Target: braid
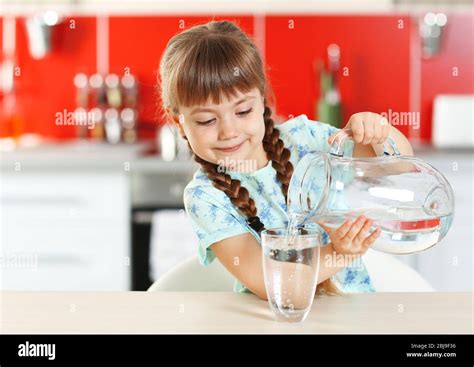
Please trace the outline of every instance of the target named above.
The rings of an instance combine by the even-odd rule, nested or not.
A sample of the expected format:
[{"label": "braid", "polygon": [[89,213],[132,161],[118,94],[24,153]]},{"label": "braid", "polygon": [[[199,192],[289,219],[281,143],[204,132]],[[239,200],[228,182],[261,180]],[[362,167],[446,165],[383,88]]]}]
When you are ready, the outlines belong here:
[{"label": "braid", "polygon": [[292,153],[285,147],[283,142],[280,138],[279,130],[274,129],[274,123],[271,117],[271,109],[265,105],[264,117],[265,125],[265,134],[263,140],[263,147],[267,154],[267,158],[272,161],[272,165],[277,173],[277,177],[282,184],[282,191],[286,202],[289,184],[293,171],[293,165],[289,160]]},{"label": "braid", "polygon": [[214,186],[225,193],[233,204],[238,207],[243,214],[248,217],[256,216],[256,208],[254,200],[250,196],[248,191],[245,187],[241,186],[240,180],[232,179],[230,175],[224,172],[219,172],[218,165],[205,161],[195,154],[194,155],[194,160],[201,165],[202,169],[213,183]]}]

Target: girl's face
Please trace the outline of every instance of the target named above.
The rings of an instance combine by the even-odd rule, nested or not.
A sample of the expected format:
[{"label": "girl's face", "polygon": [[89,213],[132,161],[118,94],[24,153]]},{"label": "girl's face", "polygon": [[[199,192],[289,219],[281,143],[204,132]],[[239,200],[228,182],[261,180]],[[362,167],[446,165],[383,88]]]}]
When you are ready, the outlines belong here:
[{"label": "girl's face", "polygon": [[176,120],[181,135],[186,136],[195,154],[207,161],[233,170],[244,171],[253,171],[263,167],[268,163],[262,142],[265,131],[265,127],[263,115],[264,111],[264,100],[259,90],[256,88],[245,94],[239,93],[235,98],[223,100],[220,104],[208,103],[204,105],[179,108],[180,116]]}]

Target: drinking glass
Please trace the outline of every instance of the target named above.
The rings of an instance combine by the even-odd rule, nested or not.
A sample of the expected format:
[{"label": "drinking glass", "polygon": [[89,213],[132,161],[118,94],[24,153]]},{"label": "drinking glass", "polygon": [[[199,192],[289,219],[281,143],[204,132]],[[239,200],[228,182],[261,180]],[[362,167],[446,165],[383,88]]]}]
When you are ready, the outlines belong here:
[{"label": "drinking glass", "polygon": [[295,228],[290,231],[286,228],[275,228],[262,231],[262,258],[265,284],[268,301],[277,321],[299,322],[305,319],[311,308],[315,294],[319,270],[319,264],[321,240],[321,235],[319,229],[303,228]]}]

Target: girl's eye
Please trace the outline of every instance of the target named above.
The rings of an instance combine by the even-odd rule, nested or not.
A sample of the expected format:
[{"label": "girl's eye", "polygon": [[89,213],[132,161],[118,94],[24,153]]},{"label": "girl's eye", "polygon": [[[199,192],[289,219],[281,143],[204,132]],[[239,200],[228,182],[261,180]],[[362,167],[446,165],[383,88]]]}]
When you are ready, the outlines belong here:
[{"label": "girl's eye", "polygon": [[197,124],[202,125],[207,125],[213,122],[216,119],[209,119],[211,120],[204,121],[200,122],[202,121],[196,121]]},{"label": "girl's eye", "polygon": [[242,116],[249,114],[252,110],[252,108],[249,109],[245,111],[239,112],[238,111],[237,115]]},{"label": "girl's eye", "polygon": [[[197,124],[202,125],[208,125],[216,120],[214,118],[206,121],[196,121]],[[252,113],[252,108],[249,109],[245,111],[235,113],[239,116],[243,116],[248,115],[251,111]]]}]

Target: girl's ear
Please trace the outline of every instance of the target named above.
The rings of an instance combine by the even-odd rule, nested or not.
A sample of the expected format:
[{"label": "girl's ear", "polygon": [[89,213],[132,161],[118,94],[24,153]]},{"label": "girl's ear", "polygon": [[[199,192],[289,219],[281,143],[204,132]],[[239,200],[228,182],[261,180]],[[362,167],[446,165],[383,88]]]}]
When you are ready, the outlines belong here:
[{"label": "girl's ear", "polygon": [[181,137],[187,140],[184,131],[182,122],[184,121],[184,117],[182,114],[178,115],[174,114],[169,107],[164,110],[166,110],[166,114],[168,117],[171,123],[176,125],[178,129],[179,133]]},{"label": "girl's ear", "polygon": [[262,101],[261,100],[262,104],[261,102],[262,114],[263,114],[265,110],[266,99],[265,96],[262,95],[261,97]]},{"label": "girl's ear", "polygon": [[182,138],[187,140],[182,124],[178,123],[177,125],[179,133]]},{"label": "girl's ear", "polygon": [[179,124],[179,120],[177,116],[175,116],[169,107],[165,107],[166,117],[170,120],[168,121],[174,123]]}]

